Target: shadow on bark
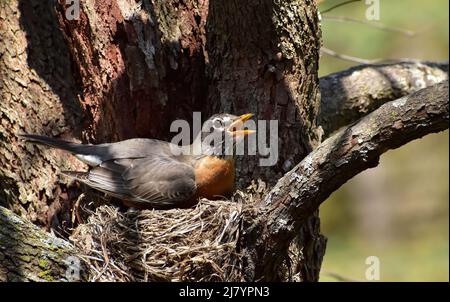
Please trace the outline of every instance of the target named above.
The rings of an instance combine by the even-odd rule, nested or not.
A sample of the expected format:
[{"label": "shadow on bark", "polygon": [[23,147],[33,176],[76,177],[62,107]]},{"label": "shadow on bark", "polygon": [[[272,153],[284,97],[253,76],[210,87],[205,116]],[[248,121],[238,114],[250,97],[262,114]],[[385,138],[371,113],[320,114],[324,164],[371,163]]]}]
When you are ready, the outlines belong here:
[{"label": "shadow on bark", "polygon": [[[20,17],[19,22],[27,37],[27,62],[30,69],[34,70],[39,77],[44,80],[54,94],[57,95],[63,109],[61,118],[69,128],[70,134],[65,132],[64,135],[80,138],[82,130],[90,124],[91,118],[83,110],[78,96],[82,96],[82,90],[78,80],[79,77],[72,65],[70,52],[65,42],[63,33],[58,24],[53,1],[49,0],[40,1],[36,0],[24,0],[19,2]],[[57,232],[67,233],[67,229],[73,227],[70,219],[73,196],[78,190],[60,182],[53,190],[55,199],[50,202],[48,212],[40,220],[46,221],[46,229],[53,229]],[[40,125],[36,128],[43,127],[48,135],[61,132],[60,130],[51,128],[55,123],[51,122],[47,125]]]},{"label": "shadow on bark", "polygon": [[[12,258],[6,258],[6,257],[0,260],[2,262],[2,266],[6,268],[10,267],[14,267],[13,273],[6,271],[0,271],[0,275],[2,275],[2,279],[5,279],[6,282],[11,282],[20,281],[20,277],[23,275],[23,270],[20,262],[15,264]],[[5,237],[0,231],[0,241],[2,244],[2,249],[5,249],[11,255],[19,255],[20,251],[19,242],[12,240],[7,240],[13,238],[17,238],[17,233],[15,228],[10,228],[2,225],[2,228],[6,228],[3,230],[9,233],[9,238]],[[9,218],[3,215],[3,212],[0,212],[0,221],[7,221]],[[4,202],[0,198],[0,203]]]},{"label": "shadow on bark", "polygon": [[82,93],[81,88],[75,80],[73,75],[75,70],[72,67],[70,53],[65,43],[63,34],[57,23],[57,19],[55,14],[54,1],[48,0],[21,0],[19,4],[21,26],[26,33],[28,42],[27,49],[28,63],[29,67],[35,70],[38,76],[45,80],[52,90],[59,98],[64,110],[64,118],[74,132],[74,136],[80,137],[81,126],[80,122],[84,122],[86,126],[89,121],[83,114],[81,105],[76,95]]}]

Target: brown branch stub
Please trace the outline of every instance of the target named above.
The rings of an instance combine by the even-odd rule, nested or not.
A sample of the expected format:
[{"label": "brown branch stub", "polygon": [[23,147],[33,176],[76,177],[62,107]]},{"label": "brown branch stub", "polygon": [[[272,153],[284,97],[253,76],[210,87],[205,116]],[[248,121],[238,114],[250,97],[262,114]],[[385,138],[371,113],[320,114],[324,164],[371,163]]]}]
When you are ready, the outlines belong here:
[{"label": "brown branch stub", "polygon": [[275,187],[267,194],[262,203],[259,215],[259,220],[247,231],[248,249],[248,255],[258,255],[255,259],[256,274],[248,279],[258,279],[271,280],[277,278],[276,272],[278,264],[283,260],[276,256],[287,249],[290,242],[304,222],[330,194],[351,178],[362,171],[377,165],[380,155],[390,149],[396,148],[424,135],[448,129],[449,125],[448,80],[430,87],[420,90],[410,95],[387,103],[348,127],[339,131],[325,141],[293,169],[280,179]]},{"label": "brown branch stub", "polygon": [[395,62],[397,63],[378,65],[364,65],[355,67],[320,78],[321,104],[320,122],[326,136],[330,135],[334,131],[341,127],[353,122],[387,102],[391,101],[442,81],[448,79],[448,62],[444,63],[418,62]]}]

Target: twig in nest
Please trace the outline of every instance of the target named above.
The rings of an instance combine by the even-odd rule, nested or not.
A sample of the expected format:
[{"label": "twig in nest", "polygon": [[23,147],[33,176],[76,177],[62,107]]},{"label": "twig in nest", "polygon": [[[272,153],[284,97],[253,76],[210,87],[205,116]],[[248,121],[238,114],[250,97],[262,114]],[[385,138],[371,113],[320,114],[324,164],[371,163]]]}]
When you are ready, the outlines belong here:
[{"label": "twig in nest", "polygon": [[233,201],[227,200],[210,201],[203,199],[196,207],[189,209],[175,209],[163,211],[149,210],[122,213],[117,208],[107,205],[100,206],[88,219],[86,224],[79,225],[71,238],[80,251],[80,257],[86,264],[87,272],[91,281],[188,281],[193,280],[216,281],[242,281],[241,260],[237,246],[242,218],[252,214],[255,204],[248,202],[259,200],[259,191],[255,190],[252,194],[235,194]]}]

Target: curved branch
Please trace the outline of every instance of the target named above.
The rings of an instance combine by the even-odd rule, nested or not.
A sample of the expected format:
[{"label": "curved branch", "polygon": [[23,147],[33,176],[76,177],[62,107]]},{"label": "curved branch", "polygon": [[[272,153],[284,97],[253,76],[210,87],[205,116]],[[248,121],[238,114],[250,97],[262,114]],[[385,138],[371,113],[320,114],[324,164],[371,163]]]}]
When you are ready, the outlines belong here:
[{"label": "curved branch", "polygon": [[402,62],[382,65],[365,65],[354,67],[344,71],[336,73],[320,78],[321,104],[321,112],[319,118],[320,123],[327,137],[334,131],[360,118],[366,114],[374,110],[383,104],[409,94],[418,90],[435,84],[448,79],[448,63],[412,62]]},{"label": "curved branch", "polygon": [[412,140],[419,138],[427,134],[448,129],[449,125],[448,80],[428,88],[423,89],[403,98],[387,103],[348,127],[339,131],[325,141],[293,169],[281,178],[276,185],[265,197],[260,208],[257,222],[247,232],[248,247],[247,254],[251,260],[259,262],[253,264],[256,268],[256,275],[248,276],[249,280],[261,278],[271,280],[279,278],[275,275],[276,269],[284,259],[287,247],[307,217],[313,213],[326,198],[348,180],[362,171],[377,165],[380,155],[387,151],[401,146]]}]

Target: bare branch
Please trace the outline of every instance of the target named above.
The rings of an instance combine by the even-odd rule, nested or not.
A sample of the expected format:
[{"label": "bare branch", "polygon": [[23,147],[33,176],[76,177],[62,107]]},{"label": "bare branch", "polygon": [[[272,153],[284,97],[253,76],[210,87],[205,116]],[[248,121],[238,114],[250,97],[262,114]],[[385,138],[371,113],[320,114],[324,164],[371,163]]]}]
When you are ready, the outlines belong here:
[{"label": "bare branch", "polygon": [[293,169],[281,178],[276,185],[263,200],[258,217],[258,221],[249,228],[247,237],[248,255],[259,255],[255,258],[256,275],[248,278],[253,279],[261,278],[268,280],[277,279],[276,269],[285,258],[284,252],[294,236],[308,216],[312,214],[327,197],[352,177],[364,170],[377,165],[380,155],[387,151],[401,146],[412,140],[419,138],[427,134],[449,129],[448,79],[446,81],[391,102],[387,103],[350,126],[341,130],[326,140]]},{"label": "bare branch", "polygon": [[374,21],[361,20],[349,17],[343,16],[322,16],[323,20],[326,20],[340,22],[347,22],[352,23],[361,24],[381,30],[396,33],[401,34],[408,37],[412,37],[416,35],[416,32],[386,25],[382,23],[372,22]]},{"label": "bare branch", "polygon": [[339,7],[356,2],[360,2],[363,0],[347,0],[349,1],[345,1],[337,4],[331,7],[320,12],[321,14],[325,14]]},{"label": "bare branch", "polygon": [[336,52],[336,51],[329,49],[325,47],[321,47],[320,52],[323,54],[327,55],[346,61],[362,64],[374,64],[379,62],[383,60],[381,59],[366,59],[358,57],[348,55]]},{"label": "bare branch", "polygon": [[448,79],[448,63],[414,62],[397,62],[391,64],[360,66],[354,67],[344,71],[336,73],[320,78],[321,104],[321,112],[319,118],[319,122],[323,129],[326,136],[330,135],[334,131],[360,118],[366,114],[374,110],[383,104],[409,94],[413,92]]}]

